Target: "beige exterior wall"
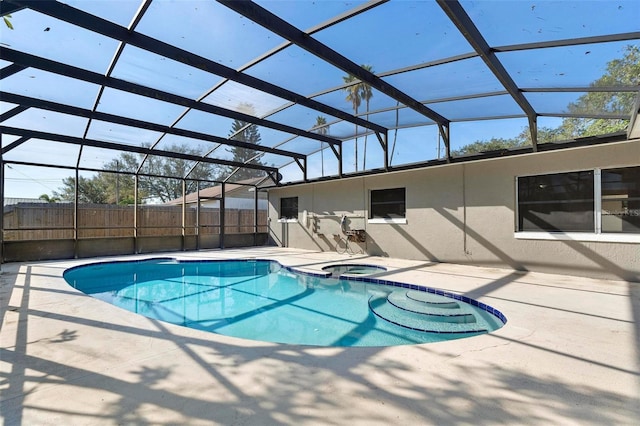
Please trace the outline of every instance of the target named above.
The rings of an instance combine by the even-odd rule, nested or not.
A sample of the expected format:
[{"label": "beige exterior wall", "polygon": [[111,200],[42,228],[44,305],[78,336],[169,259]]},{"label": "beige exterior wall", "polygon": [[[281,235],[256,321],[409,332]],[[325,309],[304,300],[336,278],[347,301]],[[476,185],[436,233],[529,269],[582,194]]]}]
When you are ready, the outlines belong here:
[{"label": "beige exterior wall", "polygon": [[[515,269],[640,281],[640,244],[575,241],[526,240],[515,238],[515,178],[519,176],[598,168],[607,168],[640,165],[640,139],[635,141],[449,165],[364,177],[270,189],[269,194],[270,233],[276,244],[284,246],[327,251],[336,249],[336,244],[341,235],[339,222],[341,215],[347,214],[349,229],[364,228],[367,234],[366,243],[351,243],[354,251],[372,255],[491,266],[509,267]],[[369,191],[383,188],[406,187],[407,224],[367,223]],[[280,198],[298,196],[299,221],[284,223],[278,221]]]}]

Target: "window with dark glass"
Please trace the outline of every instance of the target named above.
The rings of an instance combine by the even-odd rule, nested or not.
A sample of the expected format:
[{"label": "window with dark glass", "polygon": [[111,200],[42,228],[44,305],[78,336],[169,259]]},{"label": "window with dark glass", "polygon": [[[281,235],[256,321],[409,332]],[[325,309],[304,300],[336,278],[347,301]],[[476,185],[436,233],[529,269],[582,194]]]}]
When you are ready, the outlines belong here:
[{"label": "window with dark glass", "polygon": [[601,192],[602,196],[601,205],[601,229],[603,233],[640,233],[640,167],[631,167],[627,168],[607,169],[601,171]]},{"label": "window with dark glass", "polygon": [[521,177],[518,178],[518,231],[575,232],[595,232],[594,213],[595,209],[594,190],[594,170]]},{"label": "window with dark glass", "polygon": [[383,218],[387,219],[404,218],[406,217],[406,203],[405,188],[393,188],[395,189],[372,190],[370,195],[371,195],[370,203],[369,218]]},{"label": "window with dark glass", "polygon": [[280,219],[298,219],[298,197],[287,197],[285,198],[281,198],[280,203]]}]

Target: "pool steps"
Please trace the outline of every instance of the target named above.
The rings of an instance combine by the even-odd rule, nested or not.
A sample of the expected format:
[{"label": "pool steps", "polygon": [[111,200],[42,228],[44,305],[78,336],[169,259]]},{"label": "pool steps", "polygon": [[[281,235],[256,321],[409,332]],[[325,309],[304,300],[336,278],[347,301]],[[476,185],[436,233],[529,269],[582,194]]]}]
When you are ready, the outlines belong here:
[{"label": "pool steps", "polygon": [[391,292],[388,296],[389,302],[401,309],[410,311],[428,313],[435,309],[438,314],[445,315],[449,315],[450,310],[456,310],[460,309],[460,303],[454,300],[438,295],[423,292],[413,291],[400,291]]},{"label": "pool steps", "polygon": [[373,314],[384,320],[405,328],[426,332],[445,333],[484,333],[489,331],[482,319],[476,316],[477,312],[470,305],[456,301],[444,296],[428,293],[403,289],[387,293],[377,292],[372,295],[369,301],[369,308]]}]

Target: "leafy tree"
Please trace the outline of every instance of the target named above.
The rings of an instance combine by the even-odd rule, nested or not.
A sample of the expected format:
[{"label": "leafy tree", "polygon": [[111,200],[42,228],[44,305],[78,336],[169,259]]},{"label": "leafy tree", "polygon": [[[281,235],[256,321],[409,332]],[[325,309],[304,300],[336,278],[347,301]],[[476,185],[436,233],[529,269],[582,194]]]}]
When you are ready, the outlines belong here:
[{"label": "leafy tree", "polygon": [[[108,194],[108,203],[125,205],[134,204],[135,200],[135,180],[134,175],[103,172],[105,173],[99,173],[100,179],[104,181],[106,185]],[[135,173],[141,160],[140,156],[135,154],[124,152],[116,159],[109,162],[104,166],[105,170],[117,172],[126,172]],[[139,189],[139,197],[143,199],[147,196],[145,188]]]},{"label": "leafy tree", "polygon": [[[532,146],[531,134],[528,126],[526,126],[519,135],[513,138],[492,138],[488,140],[479,140],[464,146],[457,150],[452,150],[450,155],[456,156],[516,148],[528,146]],[[542,127],[538,129],[538,143],[552,142],[563,139],[563,132],[561,128],[554,128]]]},{"label": "leafy tree", "polygon": [[[232,124],[232,126],[229,138],[234,140],[251,143],[259,145],[261,138],[259,131],[256,125],[237,119]],[[227,149],[233,156],[232,160],[235,161],[249,164],[264,165],[260,159],[262,151],[234,146]],[[260,170],[247,168],[240,168],[232,175],[236,181],[259,177],[263,177],[266,173]],[[252,115],[255,108],[250,104],[244,103],[240,105],[240,109],[247,111]]]},{"label": "leafy tree", "polygon": [[[197,166],[193,161],[176,158],[170,158],[154,156],[150,156],[144,161],[141,172],[153,175],[175,177],[175,179],[168,178],[145,177],[140,179],[140,187],[143,191],[143,195],[139,194],[140,198],[146,197],[150,199],[156,199],[165,202],[182,197],[182,177],[188,177],[186,188],[186,193],[191,193],[197,191],[197,180],[218,180],[220,177],[219,173],[221,168],[209,163],[199,163]],[[183,145],[172,145],[165,150],[198,156],[202,155],[201,150]]]},{"label": "leafy tree", "polygon": [[[81,203],[88,203],[107,204],[108,202],[107,187],[103,179],[100,179],[99,174],[90,178],[86,178],[80,175],[78,182],[78,201]],[[53,197],[62,200],[60,201],[75,202],[75,177],[68,177],[63,179],[63,185],[60,189],[60,192],[54,191],[53,193]]]},{"label": "leafy tree", "polygon": [[[538,143],[546,143],[569,139],[564,135],[562,127],[553,128],[547,127],[538,127],[537,136]],[[516,138],[519,144],[518,146],[531,146],[532,144],[531,132],[528,126],[525,126],[522,131]]]},{"label": "leafy tree", "polygon": [[[79,177],[79,202],[84,203],[113,204],[134,204],[135,179],[133,174],[137,172],[140,164],[144,160],[140,173],[158,176],[171,176],[176,178],[141,177],[138,192],[139,201],[143,203],[149,200],[159,200],[163,203],[182,196],[182,179],[191,171],[188,177],[192,179],[211,180],[219,180],[219,169],[214,165],[203,163],[191,170],[194,162],[177,158],[170,158],[151,156],[144,159],[144,155],[122,152],[119,157],[105,164],[103,172],[99,172],[90,178]],[[75,177],[68,177],[63,180],[63,185],[58,191],[54,191],[53,196],[65,201],[74,201],[75,196]],[[201,155],[200,150],[184,145],[173,145],[166,150],[194,155]],[[195,192],[197,184],[194,180],[187,180],[187,192]],[[127,172],[127,174],[115,173],[116,172]]]},{"label": "leafy tree", "polygon": [[5,15],[4,14],[3,19],[5,24],[9,29],[13,30],[14,28],[12,24],[10,19],[13,17],[9,14]]},{"label": "leafy tree", "polygon": [[457,150],[451,150],[451,156],[459,156],[478,153],[511,148],[522,145],[522,141],[519,141],[515,138],[511,139],[497,138],[492,138],[489,140],[479,140],[464,146]]},{"label": "leafy tree", "polygon": [[[574,113],[602,112],[628,114],[633,108],[637,92],[589,92],[579,98],[576,102],[569,104],[568,111]],[[596,87],[619,85],[626,85],[635,86],[640,85],[640,47],[629,45],[626,49],[624,56],[620,59],[611,60],[607,65],[606,73],[601,77],[590,85]],[[623,130],[628,126],[628,119],[616,119],[566,118],[562,125],[563,133],[569,138],[591,136],[611,133]]]},{"label": "leafy tree", "polygon": [[[630,124],[626,119],[565,118],[560,126],[556,128],[538,128],[538,143],[544,143],[612,133],[623,130]],[[579,114],[600,113],[616,113],[629,115],[633,108],[637,92],[588,92],[567,106],[567,110],[571,113]],[[640,47],[631,45],[626,48],[623,58],[610,61],[607,65],[606,73],[590,85],[596,87],[623,85],[635,86],[640,85]],[[511,139],[495,138],[477,141],[451,152],[455,156],[531,145],[530,127],[525,127],[519,135]]]}]

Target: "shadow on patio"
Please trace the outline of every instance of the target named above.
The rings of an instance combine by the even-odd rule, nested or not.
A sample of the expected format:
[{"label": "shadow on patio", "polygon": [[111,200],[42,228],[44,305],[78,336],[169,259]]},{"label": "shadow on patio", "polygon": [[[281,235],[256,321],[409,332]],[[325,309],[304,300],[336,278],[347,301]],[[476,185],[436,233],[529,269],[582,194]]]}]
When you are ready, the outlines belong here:
[{"label": "shadow on patio", "polygon": [[[519,368],[519,364],[488,359],[458,345],[439,344],[388,348],[318,348],[250,342],[186,329],[127,313],[72,291],[66,291],[55,264],[22,266],[18,272],[2,274],[2,307],[1,389],[4,424],[207,424],[400,424],[450,424],[491,423],[551,423],[564,418],[580,424],[623,424],[638,416],[638,401],[595,384],[591,387],[536,368]],[[499,347],[508,354],[507,346],[518,346],[533,359],[543,351],[564,359],[572,356],[547,347],[496,336],[485,336],[490,344],[485,350]],[[617,372],[638,377],[637,369]]]}]

